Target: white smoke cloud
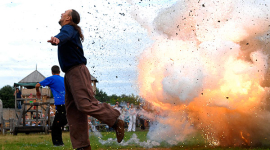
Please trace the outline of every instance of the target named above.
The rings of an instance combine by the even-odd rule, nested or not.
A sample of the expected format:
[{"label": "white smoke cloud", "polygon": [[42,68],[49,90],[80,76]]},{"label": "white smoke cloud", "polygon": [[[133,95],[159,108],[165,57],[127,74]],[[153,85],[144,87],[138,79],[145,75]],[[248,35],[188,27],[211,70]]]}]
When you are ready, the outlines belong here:
[{"label": "white smoke cloud", "polygon": [[[184,140],[186,136],[196,131],[204,132],[205,138],[213,143],[225,146],[228,145],[254,145],[266,138],[269,138],[270,130],[265,128],[265,122],[270,119],[267,114],[268,104],[269,76],[269,45],[267,41],[269,30],[270,21],[268,17],[270,13],[269,9],[270,1],[247,1],[235,0],[221,1],[213,0],[209,1],[203,0],[198,1],[192,0],[187,1],[179,0],[173,5],[160,11],[153,21],[152,26],[147,28],[151,34],[149,34],[155,42],[152,47],[145,50],[141,56],[139,67],[140,71],[139,79],[141,96],[161,109],[163,109],[163,116],[158,118],[156,124],[151,127],[148,136],[150,140],[166,141],[172,144]],[[264,134],[254,133],[254,129],[261,130]]]},{"label": "white smoke cloud", "polygon": [[[129,144],[134,144],[147,148],[151,148],[155,146],[160,146],[160,143],[159,143],[155,141],[149,140],[141,142],[140,143],[140,139],[138,139],[137,135],[134,133],[131,138],[127,141],[124,141],[124,140],[120,143],[119,144],[119,145],[124,146],[131,145]],[[99,139],[99,142],[104,145],[111,145],[113,143],[117,143],[117,140],[112,138],[107,139],[109,140],[105,140]]]}]

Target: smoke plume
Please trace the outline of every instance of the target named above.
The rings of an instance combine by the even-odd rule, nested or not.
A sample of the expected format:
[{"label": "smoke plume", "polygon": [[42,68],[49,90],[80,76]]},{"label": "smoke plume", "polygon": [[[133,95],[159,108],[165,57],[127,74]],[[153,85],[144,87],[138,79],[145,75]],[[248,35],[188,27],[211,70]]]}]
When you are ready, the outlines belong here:
[{"label": "smoke plume", "polygon": [[156,118],[155,123],[151,126],[148,136],[151,140],[158,141],[167,141],[168,143],[175,144],[185,139],[187,135],[196,132],[202,133],[204,137],[209,143],[224,146],[240,146],[242,145],[251,146],[265,143],[262,142],[270,138],[270,129],[267,125],[270,123],[269,90],[270,83],[269,79],[270,75],[269,64],[269,29],[270,1],[261,0],[253,1],[231,0],[180,0],[172,6],[160,11],[153,21],[151,26],[147,27],[149,35],[155,41],[152,46],[144,51],[140,57],[139,70],[139,75],[140,95],[147,101],[153,104],[157,109],[161,110],[161,114]]}]

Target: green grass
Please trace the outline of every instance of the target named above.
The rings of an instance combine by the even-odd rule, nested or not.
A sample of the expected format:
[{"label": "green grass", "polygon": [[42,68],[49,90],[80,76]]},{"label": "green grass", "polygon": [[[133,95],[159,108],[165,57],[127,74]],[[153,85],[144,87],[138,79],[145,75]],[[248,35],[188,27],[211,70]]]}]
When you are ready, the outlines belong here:
[{"label": "green grass", "polygon": [[[63,140],[66,146],[60,147],[53,147],[51,140],[51,136],[48,134],[41,134],[43,133],[25,135],[27,134],[19,134],[15,136],[9,134],[5,135],[0,135],[0,150],[58,150],[72,150],[72,146],[70,141],[69,132],[63,132]],[[179,142],[176,146],[171,146],[164,142],[159,144],[161,146],[153,147],[152,150],[166,150],[168,149],[173,150],[177,150],[181,149],[185,150],[189,149],[202,150],[210,149],[221,150],[227,149],[234,150],[243,150],[247,149],[251,150],[255,150],[270,149],[266,147],[251,148],[233,147],[211,147],[205,143],[205,140],[198,133],[197,135],[193,135],[189,138],[183,142]],[[134,143],[130,143],[124,146],[115,142],[115,132],[101,132],[102,136],[103,137],[99,137],[91,135],[90,139],[92,150],[96,150],[96,149],[100,150],[115,149],[140,149],[138,150],[148,149]],[[148,141],[146,136],[148,131],[138,131],[136,132],[125,132],[125,136],[124,141],[126,142],[130,140],[134,133],[136,134],[140,142]],[[114,142],[108,143],[103,145],[98,141],[106,141],[110,139]]]}]

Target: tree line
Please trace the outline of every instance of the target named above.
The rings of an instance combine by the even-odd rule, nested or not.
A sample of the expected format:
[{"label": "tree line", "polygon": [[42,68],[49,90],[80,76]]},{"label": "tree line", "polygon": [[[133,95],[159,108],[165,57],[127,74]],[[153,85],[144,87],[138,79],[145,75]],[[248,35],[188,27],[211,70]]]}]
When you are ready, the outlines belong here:
[{"label": "tree line", "polygon": [[[140,97],[133,94],[129,95],[122,94],[121,96],[117,96],[116,94],[110,95],[112,96],[107,95],[107,93],[97,88],[95,98],[101,102],[104,102],[109,103],[112,105],[114,105],[117,100],[119,103],[123,102],[127,102],[132,103],[138,106]],[[15,106],[15,98],[13,94],[14,94],[15,88],[9,85],[6,85],[0,89],[0,99],[1,99],[3,104],[3,108],[14,108]]]},{"label": "tree line", "polygon": [[3,108],[14,108],[15,106],[15,98],[13,94],[14,94],[15,88],[9,85],[7,85],[3,87],[0,90],[0,99],[2,100]]},{"label": "tree line", "polygon": [[105,102],[109,104],[114,105],[116,101],[118,101],[120,105],[121,102],[129,102],[130,104],[133,103],[134,105],[138,105],[140,101],[140,97],[136,95],[133,94],[129,95],[122,94],[121,96],[116,96],[118,95],[114,94],[110,96],[107,95],[107,93],[97,88],[95,98],[101,102]]}]

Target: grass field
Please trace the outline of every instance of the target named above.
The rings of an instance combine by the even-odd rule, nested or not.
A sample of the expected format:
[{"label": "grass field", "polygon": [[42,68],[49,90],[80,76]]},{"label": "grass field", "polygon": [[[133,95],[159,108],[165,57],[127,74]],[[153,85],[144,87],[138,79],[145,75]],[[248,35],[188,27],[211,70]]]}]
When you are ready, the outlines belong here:
[{"label": "grass field", "polygon": [[[235,147],[212,147],[208,145],[205,141],[199,134],[191,137],[187,140],[183,142],[178,143],[177,145],[171,146],[165,143],[159,143],[158,142],[159,146],[150,147],[148,146],[153,144],[147,142],[147,138],[146,136],[148,131],[137,131],[135,132],[126,132],[125,135],[124,142],[120,144],[117,143],[115,137],[115,132],[100,132],[102,137],[97,136],[91,133],[90,139],[92,150],[121,149],[137,149],[141,150],[145,149],[156,150],[171,150],[186,149],[184,150],[193,149],[199,149],[197,150],[206,149],[212,149],[221,150],[226,149],[240,150],[248,149],[253,150],[270,149],[266,147],[251,148]],[[51,140],[51,136],[48,134],[44,134],[40,133],[25,135],[27,134],[19,134],[15,136],[9,134],[5,135],[0,135],[0,149],[5,150],[64,150],[71,150],[72,146],[70,141],[69,132],[63,132],[63,140],[65,144],[63,147],[53,147]]]}]

